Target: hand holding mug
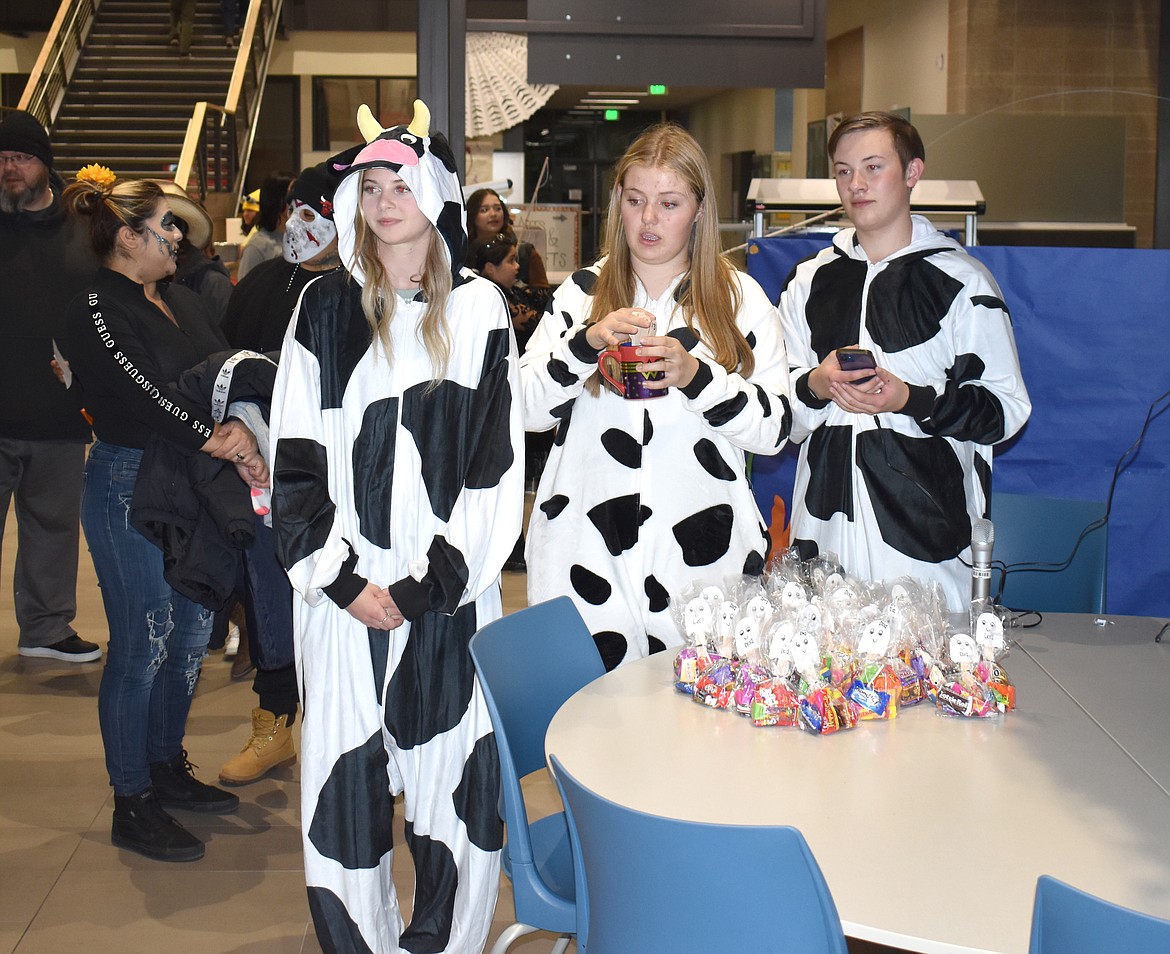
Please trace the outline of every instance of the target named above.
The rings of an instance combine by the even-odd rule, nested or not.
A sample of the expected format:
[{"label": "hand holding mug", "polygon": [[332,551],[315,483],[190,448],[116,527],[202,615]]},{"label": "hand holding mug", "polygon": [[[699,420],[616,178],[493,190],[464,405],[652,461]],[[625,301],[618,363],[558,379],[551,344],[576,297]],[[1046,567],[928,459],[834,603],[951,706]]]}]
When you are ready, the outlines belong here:
[{"label": "hand holding mug", "polygon": [[699,360],[690,353],[678,338],[671,336],[643,337],[636,349],[644,371],[651,370],[650,362],[655,362],[653,369],[655,376],[646,387],[663,391],[669,387],[684,387],[692,381],[699,368]]}]

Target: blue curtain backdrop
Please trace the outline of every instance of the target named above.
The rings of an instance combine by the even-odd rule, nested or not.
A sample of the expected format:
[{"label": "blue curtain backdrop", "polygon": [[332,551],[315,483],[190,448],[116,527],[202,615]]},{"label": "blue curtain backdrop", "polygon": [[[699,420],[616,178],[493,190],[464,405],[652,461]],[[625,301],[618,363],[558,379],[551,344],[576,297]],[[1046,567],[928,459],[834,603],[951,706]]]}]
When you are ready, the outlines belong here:
[{"label": "blue curtain backdrop", "polygon": [[[1106,500],[1117,460],[1136,441],[1151,403],[1170,388],[1170,250],[975,247],[969,251],[986,264],[1000,283],[1011,314],[1025,380],[1034,405],[1031,419],[1018,438],[996,450],[993,488],[1009,492],[1071,498]],[[1117,481],[1109,524],[1108,609],[1111,613],[1170,617],[1170,413],[1154,416],[1140,450]],[[748,270],[775,301],[793,265],[828,244],[823,238],[754,239],[747,258]],[[768,519],[775,494],[790,504],[796,453],[790,448],[773,458],[755,458],[752,480],[761,511]]]}]

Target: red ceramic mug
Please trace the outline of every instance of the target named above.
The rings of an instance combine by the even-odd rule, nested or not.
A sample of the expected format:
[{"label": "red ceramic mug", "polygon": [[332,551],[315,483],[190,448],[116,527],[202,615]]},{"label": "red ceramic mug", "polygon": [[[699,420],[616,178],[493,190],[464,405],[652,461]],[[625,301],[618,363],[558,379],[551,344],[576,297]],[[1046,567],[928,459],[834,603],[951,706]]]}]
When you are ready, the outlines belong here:
[{"label": "red ceramic mug", "polygon": [[[642,372],[637,370],[639,365],[661,361],[661,357],[639,356],[637,352],[639,345],[630,343],[603,351],[598,355],[598,368],[601,375],[616,388],[623,398],[630,400],[640,400],[665,396],[668,388],[655,389],[646,387],[646,381],[661,380],[665,372],[657,371]],[[608,362],[616,362],[619,367],[619,373],[617,377],[610,374],[605,367]]]}]

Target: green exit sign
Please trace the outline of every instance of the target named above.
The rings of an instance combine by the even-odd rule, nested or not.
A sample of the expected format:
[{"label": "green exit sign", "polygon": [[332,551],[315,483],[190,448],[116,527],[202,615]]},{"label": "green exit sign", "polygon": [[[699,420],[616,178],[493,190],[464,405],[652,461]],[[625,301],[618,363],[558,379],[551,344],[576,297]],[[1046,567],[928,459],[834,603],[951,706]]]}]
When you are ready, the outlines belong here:
[{"label": "green exit sign", "polygon": [[651,84],[648,89],[649,95],[665,95],[668,91],[667,86],[660,84]]},{"label": "green exit sign", "polygon": [[615,109],[606,109],[604,112],[604,118],[608,121],[617,121],[619,118],[619,110]]}]

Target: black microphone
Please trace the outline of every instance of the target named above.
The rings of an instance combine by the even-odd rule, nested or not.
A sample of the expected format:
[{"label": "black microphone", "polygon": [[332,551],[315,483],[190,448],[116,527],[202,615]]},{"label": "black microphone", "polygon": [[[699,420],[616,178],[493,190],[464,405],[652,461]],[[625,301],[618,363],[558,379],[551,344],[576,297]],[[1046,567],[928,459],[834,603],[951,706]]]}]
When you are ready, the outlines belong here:
[{"label": "black microphone", "polygon": [[971,590],[972,600],[990,600],[991,567],[994,538],[994,526],[990,520],[982,518],[973,522],[971,546],[972,584]]}]

